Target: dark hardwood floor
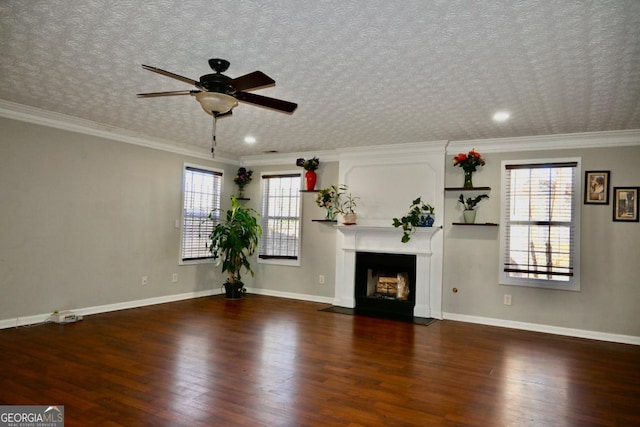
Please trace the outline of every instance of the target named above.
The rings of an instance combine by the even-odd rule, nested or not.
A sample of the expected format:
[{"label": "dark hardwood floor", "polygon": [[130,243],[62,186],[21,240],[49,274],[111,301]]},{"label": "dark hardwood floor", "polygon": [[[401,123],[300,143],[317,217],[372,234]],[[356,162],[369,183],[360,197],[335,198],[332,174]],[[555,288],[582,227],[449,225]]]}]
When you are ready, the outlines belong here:
[{"label": "dark hardwood floor", "polygon": [[328,305],[248,294],[241,302],[209,297],[91,316],[78,323],[63,325],[52,324],[0,330],[0,404],[64,405],[66,426],[483,426],[640,426],[640,347],[447,321],[436,321],[429,326],[318,311]]}]

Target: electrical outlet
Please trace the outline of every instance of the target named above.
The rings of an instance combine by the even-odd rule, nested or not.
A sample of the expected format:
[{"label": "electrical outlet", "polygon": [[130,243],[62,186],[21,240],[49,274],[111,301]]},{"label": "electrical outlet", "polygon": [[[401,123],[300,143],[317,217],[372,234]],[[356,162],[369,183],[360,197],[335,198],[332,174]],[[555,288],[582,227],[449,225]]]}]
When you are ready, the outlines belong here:
[{"label": "electrical outlet", "polygon": [[141,281],[141,285],[144,286],[148,284],[148,277],[146,276],[142,276]]},{"label": "electrical outlet", "polygon": [[178,275],[177,273],[173,273],[172,277],[172,281],[173,283],[177,283],[178,281]]},{"label": "electrical outlet", "polygon": [[503,301],[504,305],[508,305],[508,306],[512,305],[512,295],[508,294],[504,294]]},{"label": "electrical outlet", "polygon": [[319,275],[319,284],[325,284],[325,276],[323,275]]}]

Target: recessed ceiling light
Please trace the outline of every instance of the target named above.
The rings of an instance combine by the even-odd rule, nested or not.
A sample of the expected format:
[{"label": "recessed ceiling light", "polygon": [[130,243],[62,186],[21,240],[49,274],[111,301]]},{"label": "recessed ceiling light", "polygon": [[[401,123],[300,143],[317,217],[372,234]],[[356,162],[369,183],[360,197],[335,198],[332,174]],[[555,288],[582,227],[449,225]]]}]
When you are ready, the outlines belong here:
[{"label": "recessed ceiling light", "polygon": [[497,111],[493,116],[493,120],[497,122],[503,122],[509,119],[510,117],[510,113],[505,111]]},{"label": "recessed ceiling light", "polygon": [[256,142],[256,141],[255,137],[251,136],[248,136],[244,138],[245,143],[252,144]]}]

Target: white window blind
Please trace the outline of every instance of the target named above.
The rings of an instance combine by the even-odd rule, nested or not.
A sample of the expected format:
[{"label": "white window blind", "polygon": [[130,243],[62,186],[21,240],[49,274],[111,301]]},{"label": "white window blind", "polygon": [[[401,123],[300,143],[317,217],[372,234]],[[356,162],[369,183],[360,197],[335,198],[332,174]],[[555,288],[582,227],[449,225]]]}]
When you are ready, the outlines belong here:
[{"label": "white window blind", "polygon": [[262,175],[262,209],[261,216],[263,235],[260,241],[259,258],[264,259],[287,259],[294,260],[298,259],[300,247],[300,196],[301,174],[294,174]]},{"label": "white window blind", "polygon": [[222,172],[189,166],[185,166],[184,173],[182,235],[181,244],[181,261],[192,261],[213,258],[207,247],[209,236],[217,222],[209,220],[209,214],[219,215],[222,178]]},{"label": "white window blind", "polygon": [[503,225],[501,232],[503,283],[576,290],[580,287],[577,279],[578,241],[578,214],[576,210],[578,189],[578,161],[563,161],[559,162],[517,164],[503,163]]}]

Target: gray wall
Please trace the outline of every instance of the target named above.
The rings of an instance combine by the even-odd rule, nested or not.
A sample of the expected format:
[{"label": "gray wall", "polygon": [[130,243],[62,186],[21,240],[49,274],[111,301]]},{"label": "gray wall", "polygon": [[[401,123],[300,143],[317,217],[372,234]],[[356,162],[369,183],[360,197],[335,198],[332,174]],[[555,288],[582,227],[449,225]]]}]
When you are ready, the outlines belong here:
[{"label": "gray wall", "polygon": [[[226,168],[231,176],[237,168],[144,147],[6,119],[0,119],[1,134],[0,139],[0,320],[49,313],[55,310],[76,309],[199,291],[217,289],[220,275],[210,265],[178,266],[179,252],[179,230],[174,227],[175,220],[180,218],[183,162]],[[148,276],[148,285],[141,286],[141,276]],[[171,281],[173,272],[179,274],[178,284]],[[223,200],[228,199],[228,184]]]},{"label": "gray wall", "polygon": [[[224,168],[223,207],[228,206],[228,196],[236,190],[231,180],[238,167],[8,119],[0,119],[0,321],[51,312],[57,309],[76,309],[206,291],[218,292],[224,278],[213,265],[179,266],[179,231],[173,225],[180,217],[183,162]],[[635,336],[640,335],[640,224],[612,222],[611,206],[582,205],[582,292],[568,292],[498,285],[499,227],[451,227],[462,216],[456,201],[458,193],[445,194],[444,221],[445,244],[443,312]],[[299,268],[254,263],[257,277],[246,284],[257,292],[322,300],[333,299],[335,271],[335,231],[331,226],[310,221],[324,215],[315,204],[315,193],[303,193],[302,264]],[[611,170],[612,186],[640,186],[640,146],[625,148],[539,151],[485,155],[488,163],[475,175],[474,184],[492,187],[490,200],[483,201],[478,212],[478,221],[499,222],[500,162],[504,159],[581,156],[584,170]],[[338,163],[325,162],[320,166],[318,189],[337,183]],[[456,186],[462,183],[462,170],[447,163],[446,186]],[[259,210],[259,179],[247,186],[248,204]],[[294,166],[252,167],[257,175],[266,170],[296,170]],[[513,294],[513,306],[502,305],[503,294]],[[171,274],[179,273],[179,283],[171,283]],[[149,276],[149,285],[141,286],[141,276]],[[325,275],[325,285],[317,283],[320,274]]]},{"label": "gray wall", "polygon": [[[301,226],[302,234],[301,263],[300,267],[254,263],[256,275],[253,283],[248,285],[254,292],[265,292],[306,299],[314,299],[322,301],[332,301],[334,291],[335,261],[335,230],[332,225],[312,221],[312,219],[324,219],[324,210],[318,207],[315,202],[317,193],[313,192],[302,192],[302,222]],[[318,180],[316,184],[316,189],[328,187],[337,183],[338,167],[337,162],[325,162],[321,161],[321,165],[318,171]],[[275,171],[295,171],[304,173],[303,169],[298,168],[293,164],[267,167],[252,167],[257,178],[262,172]],[[260,183],[254,182],[248,187],[252,205],[256,210],[260,210],[259,201]],[[325,275],[325,284],[319,284],[319,275]]]},{"label": "gray wall", "polygon": [[[482,227],[452,226],[451,222],[462,222],[462,213],[457,198],[461,192],[449,192],[445,198],[445,260],[443,302],[445,312],[578,329],[636,336],[640,336],[640,223],[612,222],[612,205],[584,205],[580,194],[581,224],[581,292],[575,292],[502,285],[498,284],[499,266],[499,227]],[[502,160],[551,158],[556,157],[582,157],[582,182],[586,170],[611,170],[611,186],[640,186],[640,146],[625,148],[563,150],[486,154],[487,165],[474,174],[474,186],[491,186],[490,199],[480,202],[476,222],[500,222],[500,166]],[[462,169],[447,165],[446,180],[448,186],[462,186]],[[503,303],[503,294],[512,294],[512,305],[506,307]],[[456,286],[458,293],[451,291]]]}]

